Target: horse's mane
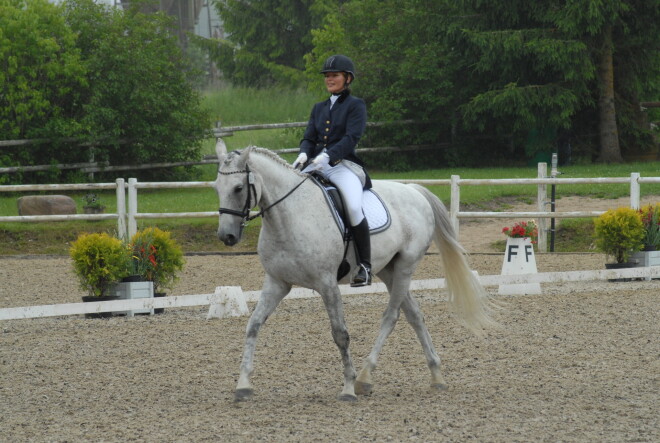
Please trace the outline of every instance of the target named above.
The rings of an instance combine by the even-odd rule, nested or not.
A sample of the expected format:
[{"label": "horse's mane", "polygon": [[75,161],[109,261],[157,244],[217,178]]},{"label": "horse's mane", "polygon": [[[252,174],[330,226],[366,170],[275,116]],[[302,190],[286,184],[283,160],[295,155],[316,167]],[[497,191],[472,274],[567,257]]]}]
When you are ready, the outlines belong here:
[{"label": "horse's mane", "polygon": [[259,147],[255,146],[248,147],[252,150],[251,154],[255,153],[261,155],[268,157],[275,162],[283,166],[301,176],[305,176],[307,174],[303,174],[298,170],[296,169],[290,164],[276,153],[266,148]]}]

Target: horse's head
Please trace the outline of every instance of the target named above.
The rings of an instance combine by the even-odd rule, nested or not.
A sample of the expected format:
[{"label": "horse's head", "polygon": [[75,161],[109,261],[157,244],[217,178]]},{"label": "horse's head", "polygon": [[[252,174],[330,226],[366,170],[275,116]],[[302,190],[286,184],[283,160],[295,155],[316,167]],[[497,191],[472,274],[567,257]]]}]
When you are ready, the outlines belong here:
[{"label": "horse's head", "polygon": [[258,184],[254,173],[249,169],[248,160],[252,147],[241,151],[234,151],[227,154],[218,151],[219,165],[218,174],[215,184],[220,203],[219,227],[217,233],[219,239],[227,246],[233,246],[241,240],[242,232],[246,220],[250,213],[250,209],[256,205],[261,193],[260,184]]}]

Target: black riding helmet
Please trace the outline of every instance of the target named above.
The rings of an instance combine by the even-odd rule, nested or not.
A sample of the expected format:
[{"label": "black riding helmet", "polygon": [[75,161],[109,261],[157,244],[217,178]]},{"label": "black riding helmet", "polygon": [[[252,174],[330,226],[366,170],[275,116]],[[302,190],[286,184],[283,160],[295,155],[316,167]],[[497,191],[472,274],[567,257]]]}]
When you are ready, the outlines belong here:
[{"label": "black riding helmet", "polygon": [[351,82],[355,77],[355,70],[354,65],[351,59],[344,55],[335,55],[328,57],[325,62],[321,71],[322,75],[328,72],[345,72],[351,75]]}]

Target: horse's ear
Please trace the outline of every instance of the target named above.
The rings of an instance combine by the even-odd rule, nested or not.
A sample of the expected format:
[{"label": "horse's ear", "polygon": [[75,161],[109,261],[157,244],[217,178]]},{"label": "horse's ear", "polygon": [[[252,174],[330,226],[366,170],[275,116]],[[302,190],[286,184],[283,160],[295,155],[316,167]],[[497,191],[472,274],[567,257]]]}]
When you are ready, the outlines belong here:
[{"label": "horse's ear", "polygon": [[243,165],[247,164],[247,161],[251,153],[255,147],[251,145],[240,151],[240,155],[239,160],[240,164]]},{"label": "horse's ear", "polygon": [[251,145],[244,149],[242,153],[242,157],[247,158],[253,150],[254,150],[255,146]]},{"label": "horse's ear", "polygon": [[226,145],[222,139],[223,138],[217,138],[215,149],[216,155],[218,159],[218,163],[221,164],[224,160],[225,157],[227,153],[227,150]]}]

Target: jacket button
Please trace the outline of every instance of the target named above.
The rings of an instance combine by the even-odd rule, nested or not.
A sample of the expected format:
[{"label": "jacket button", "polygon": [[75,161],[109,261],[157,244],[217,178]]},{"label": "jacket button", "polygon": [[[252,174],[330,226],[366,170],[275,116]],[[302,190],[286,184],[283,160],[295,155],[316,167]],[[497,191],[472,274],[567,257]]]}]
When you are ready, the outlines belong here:
[{"label": "jacket button", "polygon": [[329,132],[329,128],[325,128],[325,131],[328,132]]},{"label": "jacket button", "polygon": [[327,119],[326,124],[330,124],[330,121],[328,120]]},{"label": "jacket button", "polygon": [[324,138],[323,136],[324,140],[327,140],[328,136],[324,136]]}]

